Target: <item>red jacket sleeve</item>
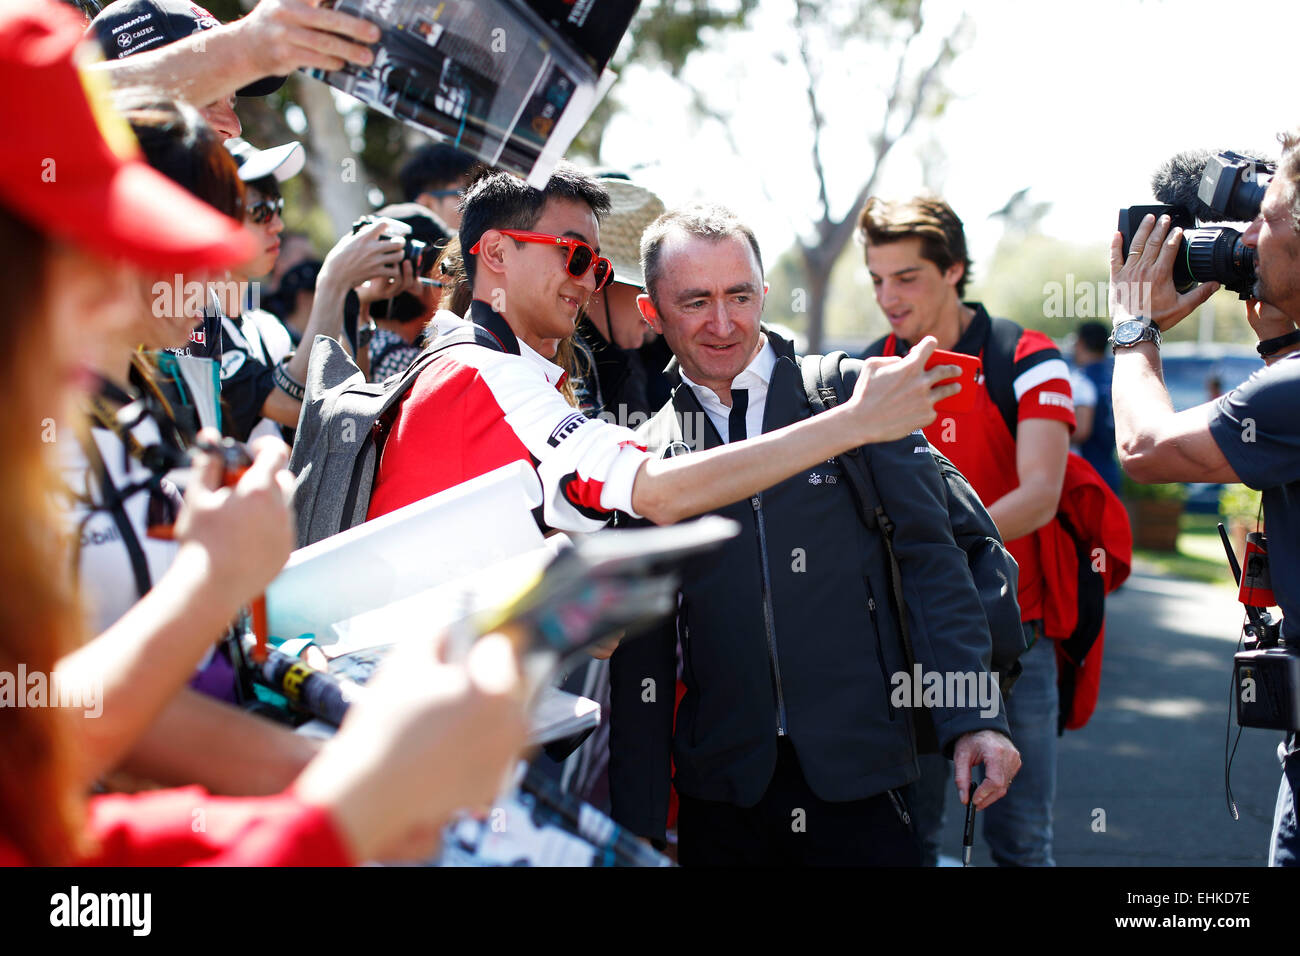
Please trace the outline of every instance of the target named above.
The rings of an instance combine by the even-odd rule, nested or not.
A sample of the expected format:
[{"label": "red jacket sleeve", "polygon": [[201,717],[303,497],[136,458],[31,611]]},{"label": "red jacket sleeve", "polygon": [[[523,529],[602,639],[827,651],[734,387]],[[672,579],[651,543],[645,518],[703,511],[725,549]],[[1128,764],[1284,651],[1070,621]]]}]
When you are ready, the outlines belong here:
[{"label": "red jacket sleeve", "polygon": [[215,865],[242,866],[350,866],[354,862],[326,810],[302,804],[291,792],[264,798],[236,798],[212,796],[201,787],[192,787],[130,795],[109,795],[90,800],[89,826],[99,851],[82,862],[89,865],[138,866]]}]

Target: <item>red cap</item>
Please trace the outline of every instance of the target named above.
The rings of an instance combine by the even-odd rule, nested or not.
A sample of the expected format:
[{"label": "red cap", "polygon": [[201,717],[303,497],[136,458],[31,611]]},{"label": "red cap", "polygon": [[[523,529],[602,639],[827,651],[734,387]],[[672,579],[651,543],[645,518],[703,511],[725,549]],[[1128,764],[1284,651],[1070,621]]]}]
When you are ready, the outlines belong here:
[{"label": "red cap", "polygon": [[236,221],[219,212],[146,164],[128,124],[110,105],[108,82],[104,74],[79,68],[78,64],[100,58],[94,42],[82,45],[82,25],[73,12],[49,0],[32,2],[0,1],[0,204],[45,233],[108,258],[123,258],[144,268],[183,271],[201,267],[222,268],[252,257],[256,243]]}]

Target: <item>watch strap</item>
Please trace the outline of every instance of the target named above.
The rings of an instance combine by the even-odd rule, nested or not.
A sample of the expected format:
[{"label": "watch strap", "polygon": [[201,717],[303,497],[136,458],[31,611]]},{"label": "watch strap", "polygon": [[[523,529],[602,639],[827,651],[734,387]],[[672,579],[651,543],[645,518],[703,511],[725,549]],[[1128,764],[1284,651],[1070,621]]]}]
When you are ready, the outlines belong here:
[{"label": "watch strap", "polygon": [[1258,354],[1262,357],[1269,357],[1284,348],[1300,343],[1300,328],[1283,335],[1260,341],[1256,347]]}]

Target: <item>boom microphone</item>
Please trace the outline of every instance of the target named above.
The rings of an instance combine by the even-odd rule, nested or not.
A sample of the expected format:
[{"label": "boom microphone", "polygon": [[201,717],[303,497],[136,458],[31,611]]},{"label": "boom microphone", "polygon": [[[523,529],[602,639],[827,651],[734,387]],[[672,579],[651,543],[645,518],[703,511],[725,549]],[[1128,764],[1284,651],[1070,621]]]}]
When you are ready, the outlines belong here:
[{"label": "boom microphone", "polygon": [[1238,156],[1245,160],[1263,165],[1270,164],[1270,160],[1256,159],[1257,153],[1238,154],[1225,151],[1213,151],[1200,149],[1180,152],[1160,165],[1151,178],[1153,194],[1160,203],[1183,209],[1192,217],[1201,222],[1248,221],[1254,214],[1243,217],[1233,209],[1216,208],[1208,204],[1203,197],[1202,177],[1207,167],[1224,155]]}]

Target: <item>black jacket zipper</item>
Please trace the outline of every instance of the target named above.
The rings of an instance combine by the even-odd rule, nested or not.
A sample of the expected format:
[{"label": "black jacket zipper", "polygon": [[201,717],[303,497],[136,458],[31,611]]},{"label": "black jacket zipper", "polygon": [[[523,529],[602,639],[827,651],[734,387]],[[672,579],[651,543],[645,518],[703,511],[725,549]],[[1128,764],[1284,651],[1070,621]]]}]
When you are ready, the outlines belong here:
[{"label": "black jacket zipper", "polygon": [[889,679],[884,658],[883,646],[877,614],[877,606],[871,591],[869,582],[867,582],[868,599],[867,603],[873,630],[877,645],[876,654],[879,669],[881,674],[883,687],[885,695],[885,708],[889,720],[893,722],[896,718],[894,710],[890,703],[891,683]]},{"label": "black jacket zipper", "polygon": [[771,601],[770,573],[766,546],[765,523],[762,511],[760,496],[753,496],[751,502],[756,520],[762,580],[763,607],[767,636],[768,649],[775,691],[778,714],[777,727],[778,736],[787,736],[787,718],[780,675],[773,620],[774,616]]}]

